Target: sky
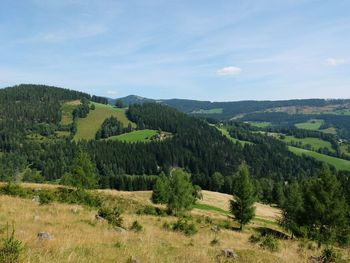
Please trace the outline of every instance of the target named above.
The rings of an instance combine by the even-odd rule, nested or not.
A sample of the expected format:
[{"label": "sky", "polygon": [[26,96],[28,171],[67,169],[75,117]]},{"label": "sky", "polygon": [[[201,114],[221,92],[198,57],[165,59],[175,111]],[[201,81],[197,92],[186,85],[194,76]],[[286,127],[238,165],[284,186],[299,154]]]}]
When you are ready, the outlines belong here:
[{"label": "sky", "polygon": [[85,91],[91,94],[115,98],[133,94],[157,99],[180,98],[216,101],[296,99],[307,98],[350,98],[350,0],[282,0],[127,0],[121,1],[113,0],[0,0],[0,88],[23,83],[44,84]]}]

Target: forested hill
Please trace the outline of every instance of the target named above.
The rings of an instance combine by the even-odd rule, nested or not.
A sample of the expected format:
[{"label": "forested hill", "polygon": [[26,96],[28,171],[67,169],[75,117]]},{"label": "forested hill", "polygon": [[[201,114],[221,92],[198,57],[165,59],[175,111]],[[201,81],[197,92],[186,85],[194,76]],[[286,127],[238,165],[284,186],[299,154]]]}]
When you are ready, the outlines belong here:
[{"label": "forested hill", "polygon": [[[159,100],[146,98],[133,95],[132,95],[118,99],[123,101],[125,105],[140,104],[154,102],[164,104],[175,108],[180,111],[191,114],[203,116],[207,116],[218,119],[229,119],[237,115],[251,113],[284,107],[326,107],[332,105],[342,107],[350,105],[350,99],[334,99],[330,100],[320,99],[300,99],[288,100],[268,101],[270,100],[262,101],[249,100],[243,101],[221,102],[202,101],[183,99],[165,99]],[[116,101],[110,98],[110,103],[114,103]]]}]

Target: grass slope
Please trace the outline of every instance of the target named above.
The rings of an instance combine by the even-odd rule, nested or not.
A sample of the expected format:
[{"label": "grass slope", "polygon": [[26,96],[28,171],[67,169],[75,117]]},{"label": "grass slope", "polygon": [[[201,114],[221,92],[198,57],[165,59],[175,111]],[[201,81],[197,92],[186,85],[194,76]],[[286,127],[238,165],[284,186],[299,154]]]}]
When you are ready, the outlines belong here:
[{"label": "grass slope", "polygon": [[331,151],[334,151],[330,142],[322,140],[323,139],[307,137],[308,138],[297,138],[293,136],[285,136],[285,139],[281,140],[289,143],[293,142],[300,143],[305,146],[307,145],[311,145],[312,149],[317,151],[318,150],[321,148],[327,148]]},{"label": "grass slope", "polygon": [[206,109],[208,110],[202,109],[191,112],[194,114],[222,114],[223,112],[223,108],[215,108],[211,109]]},{"label": "grass slope", "polygon": [[63,103],[61,107],[61,113],[62,115],[61,120],[61,124],[64,125],[68,125],[72,123],[73,121],[73,116],[72,114],[74,109],[81,103],[80,100],[74,100],[72,101],[68,101]]},{"label": "grass slope", "polygon": [[341,170],[345,170],[350,171],[350,161],[334,157],[322,154],[316,152],[303,149],[290,146],[288,146],[289,148],[289,150],[298,155],[303,155],[303,154],[314,158],[320,161],[333,165],[336,169]]},{"label": "grass slope", "polygon": [[96,134],[98,130],[101,126],[104,120],[112,116],[116,117],[126,128],[130,122],[133,127],[136,127],[136,125],[128,120],[125,113],[127,109],[121,109],[113,107],[109,105],[100,104],[98,103],[94,103],[96,107],[95,110],[91,110],[86,118],[79,118],[77,121],[77,132],[74,137],[74,140],[79,140],[84,139],[88,140],[90,139],[94,139]]},{"label": "grass slope", "polygon": [[[199,209],[194,209],[191,213],[193,220],[197,227],[198,233],[190,237],[180,233],[166,230],[162,227],[165,222],[175,222],[176,218],[169,216],[162,217],[143,215],[138,215],[128,206],[124,204],[123,225],[128,229],[135,219],[143,226],[143,231],[136,233],[130,230],[123,234],[116,231],[105,222],[95,221],[96,209],[75,205],[59,204],[39,205],[27,199],[0,195],[1,223],[1,230],[6,222],[14,222],[16,229],[16,237],[26,245],[20,262],[54,263],[65,262],[89,263],[110,262],[128,262],[129,257],[134,256],[142,262],[163,263],[190,263],[228,262],[218,257],[222,248],[233,248],[240,257],[233,262],[241,263],[246,262],[269,263],[291,263],[308,262],[309,255],[317,255],[321,251],[302,250],[298,249],[298,241],[288,240],[281,240],[281,251],[273,253],[250,243],[249,238],[259,227],[266,227],[266,221],[275,220],[279,214],[278,210],[265,205],[257,204],[257,212],[258,218],[242,232],[222,228],[217,234],[211,231],[212,225],[221,222],[229,222],[235,227],[235,223],[226,215],[229,200],[232,196],[203,190],[204,199],[200,202]],[[133,192],[126,192],[110,190],[99,190],[100,194],[118,204],[129,202],[140,206],[149,205],[151,192],[147,191]],[[37,234],[41,231],[46,231],[53,235],[54,239],[46,241],[37,241]],[[56,186],[37,185],[31,184],[30,187],[43,189],[47,187],[51,188]],[[216,245],[210,244],[215,237],[220,243]],[[208,215],[214,222],[209,224],[205,219]]]},{"label": "grass slope", "polygon": [[225,127],[217,127],[217,129],[221,131],[222,134],[230,140],[235,143],[237,143],[237,142],[244,145],[245,144],[252,144],[252,142],[241,140],[231,137],[228,131]]},{"label": "grass slope", "polygon": [[319,130],[322,125],[324,121],[322,120],[309,120],[308,122],[300,123],[295,124],[296,127],[300,129],[313,130]]},{"label": "grass slope", "polygon": [[116,140],[133,143],[136,142],[147,142],[151,141],[151,138],[159,133],[158,132],[157,130],[144,129],[146,130],[138,130],[123,134],[116,136],[109,137],[108,140]]},{"label": "grass slope", "polygon": [[265,128],[271,126],[271,123],[269,122],[249,122],[249,124],[255,127],[261,128]]}]

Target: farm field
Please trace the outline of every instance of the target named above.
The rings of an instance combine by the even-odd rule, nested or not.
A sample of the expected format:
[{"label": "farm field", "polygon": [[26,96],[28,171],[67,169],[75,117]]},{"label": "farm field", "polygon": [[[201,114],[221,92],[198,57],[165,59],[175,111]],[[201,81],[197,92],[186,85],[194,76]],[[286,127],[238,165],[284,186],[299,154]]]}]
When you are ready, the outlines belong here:
[{"label": "farm field", "polygon": [[[58,203],[39,205],[29,199],[0,195],[2,222],[13,222],[16,228],[15,236],[25,244],[21,259],[22,263],[71,262],[85,263],[106,262],[127,262],[132,257],[138,258],[142,262],[162,263],[217,262],[227,262],[219,257],[222,248],[232,248],[240,257],[233,262],[242,263],[247,262],[270,263],[291,263],[308,262],[308,258],[312,255],[319,254],[320,250],[299,250],[298,241],[280,239],[280,250],[276,252],[271,252],[249,242],[249,237],[263,228],[273,229],[278,227],[275,222],[279,216],[279,210],[266,205],[256,204],[258,217],[241,232],[223,228],[216,234],[211,230],[212,226],[218,224],[236,224],[227,214],[228,201],[233,197],[220,193],[203,191],[203,199],[190,214],[198,232],[192,236],[187,236],[182,233],[164,229],[162,224],[177,221],[174,216],[163,216],[141,215],[134,213],[138,208],[151,203],[149,199],[152,192],[147,191],[135,192],[127,192],[111,190],[99,190],[100,194],[123,207],[123,226],[127,229],[125,233],[116,232],[106,221],[99,221],[95,219],[96,209],[83,206]],[[41,231],[47,231],[53,238],[49,240],[38,241],[37,233]],[[128,229],[136,219],[143,227],[139,233]],[[32,184],[27,187],[44,189],[58,187]],[[217,239],[218,243],[212,244],[212,239]]]},{"label": "farm field", "polygon": [[75,141],[83,139],[87,140],[94,139],[96,134],[98,130],[101,126],[104,120],[111,116],[116,117],[119,121],[123,123],[124,127],[127,127],[130,122],[132,127],[136,127],[136,124],[128,120],[125,113],[127,109],[121,109],[113,107],[110,105],[98,104],[100,103],[94,103],[96,108],[90,111],[86,118],[81,118],[77,119],[77,132],[74,137]]},{"label": "farm field", "polygon": [[311,130],[319,130],[323,123],[323,120],[309,120],[308,122],[300,123],[295,124],[296,127],[300,129]]},{"label": "farm field", "polygon": [[322,140],[323,139],[307,137],[308,138],[297,138],[293,136],[285,136],[285,139],[281,140],[291,144],[293,142],[302,144],[303,146],[310,145],[312,148],[312,150],[316,151],[322,148],[327,148],[331,151],[334,151],[330,142]]},{"label": "farm field", "polygon": [[329,164],[334,166],[336,169],[341,170],[345,170],[350,171],[350,161],[334,157],[322,154],[312,151],[294,147],[292,146],[288,146],[289,150],[294,153],[301,156],[303,154],[314,158],[320,161],[322,161]]},{"label": "farm field", "polygon": [[138,130],[123,134],[115,136],[109,137],[108,140],[116,140],[133,143],[136,142],[150,142],[152,137],[160,133],[156,130],[144,129],[146,130]]},{"label": "farm field", "polygon": [[249,122],[249,124],[255,127],[261,128],[265,128],[270,126],[272,124],[269,122]]},{"label": "farm field", "polygon": [[194,114],[222,114],[223,112],[223,108],[215,108],[211,109],[207,109],[209,110],[202,109],[195,111],[191,112]]}]

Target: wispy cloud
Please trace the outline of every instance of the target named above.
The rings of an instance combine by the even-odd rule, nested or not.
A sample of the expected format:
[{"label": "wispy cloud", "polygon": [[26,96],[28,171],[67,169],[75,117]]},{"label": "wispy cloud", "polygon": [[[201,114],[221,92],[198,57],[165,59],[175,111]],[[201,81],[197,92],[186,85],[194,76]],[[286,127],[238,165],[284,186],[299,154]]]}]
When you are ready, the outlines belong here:
[{"label": "wispy cloud", "polygon": [[327,64],[325,65],[332,66],[334,67],[335,66],[341,65],[346,63],[346,60],[341,58],[329,58],[327,59],[326,59],[325,63]]},{"label": "wispy cloud", "polygon": [[230,67],[225,67],[218,70],[216,71],[217,75],[221,76],[236,75],[240,74],[242,70],[241,69],[241,68],[233,66],[228,66]]}]

